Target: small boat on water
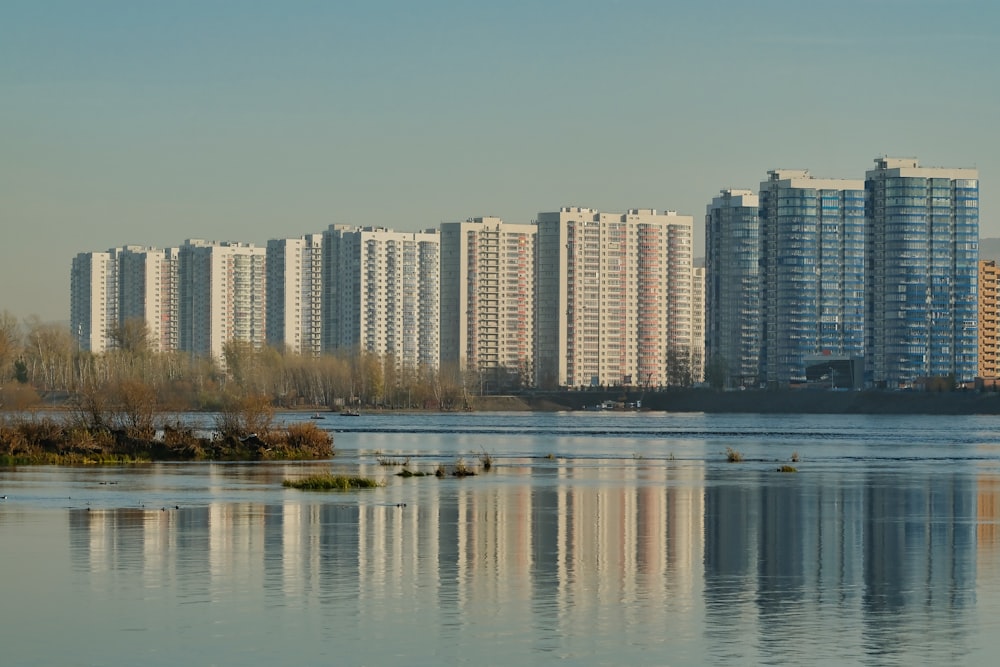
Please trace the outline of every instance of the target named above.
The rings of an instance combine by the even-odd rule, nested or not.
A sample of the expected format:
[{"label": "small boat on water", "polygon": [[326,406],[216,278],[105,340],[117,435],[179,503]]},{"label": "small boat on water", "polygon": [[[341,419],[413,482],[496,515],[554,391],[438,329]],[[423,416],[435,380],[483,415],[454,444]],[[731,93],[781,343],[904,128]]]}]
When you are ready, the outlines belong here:
[{"label": "small boat on water", "polygon": [[325,419],[325,418],[322,414],[318,413],[314,413],[311,417],[311,419],[317,419],[315,420]]},{"label": "small boat on water", "polygon": [[345,410],[340,413],[341,416],[360,416],[360,411],[356,410]]}]

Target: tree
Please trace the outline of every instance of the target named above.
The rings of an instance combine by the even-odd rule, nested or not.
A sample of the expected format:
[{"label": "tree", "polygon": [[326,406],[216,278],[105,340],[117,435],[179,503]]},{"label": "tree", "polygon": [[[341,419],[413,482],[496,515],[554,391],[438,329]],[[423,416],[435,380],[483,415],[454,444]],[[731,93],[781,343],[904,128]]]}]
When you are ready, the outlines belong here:
[{"label": "tree", "polygon": [[677,386],[688,387],[693,384],[693,379],[691,367],[691,358],[690,351],[683,348],[671,347],[667,349],[666,368],[666,377],[668,386]]},{"label": "tree", "polygon": [[15,366],[22,353],[22,342],[21,329],[17,320],[12,314],[5,310],[0,315],[0,384],[4,383],[15,376],[16,370]]},{"label": "tree", "polygon": [[74,381],[74,352],[76,345],[71,336],[68,328],[56,324],[44,323],[35,315],[27,320],[28,332],[25,339],[24,360],[27,366],[29,381],[38,389],[45,391],[63,391],[72,389]]},{"label": "tree", "polygon": [[215,419],[216,429],[224,439],[243,439],[255,434],[260,438],[265,438],[271,429],[274,418],[274,409],[268,397],[260,394],[244,394],[240,396],[229,396]]},{"label": "tree", "polygon": [[143,318],[130,318],[110,330],[109,337],[114,348],[135,356],[145,356],[150,350],[150,335],[148,327]]}]

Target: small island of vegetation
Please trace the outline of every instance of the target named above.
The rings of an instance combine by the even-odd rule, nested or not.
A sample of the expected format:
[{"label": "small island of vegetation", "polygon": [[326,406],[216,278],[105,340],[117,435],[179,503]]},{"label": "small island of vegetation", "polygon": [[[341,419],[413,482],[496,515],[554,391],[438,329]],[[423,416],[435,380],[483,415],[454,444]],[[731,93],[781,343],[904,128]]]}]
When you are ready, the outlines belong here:
[{"label": "small island of vegetation", "polygon": [[322,473],[298,479],[288,479],[283,481],[283,486],[304,490],[340,490],[344,491],[352,489],[376,488],[383,485],[375,480],[358,476],[336,475],[329,473]]},{"label": "small island of vegetation", "polygon": [[282,460],[325,459],[334,456],[332,435],[309,422],[278,425],[274,421],[274,409],[267,398],[259,395],[231,396],[216,416],[214,428],[210,435],[199,434],[193,427],[178,421],[160,421],[144,385],[124,383],[98,392],[87,392],[75,410],[63,418],[29,415],[6,416],[0,422],[0,465],[130,463],[163,460]]}]

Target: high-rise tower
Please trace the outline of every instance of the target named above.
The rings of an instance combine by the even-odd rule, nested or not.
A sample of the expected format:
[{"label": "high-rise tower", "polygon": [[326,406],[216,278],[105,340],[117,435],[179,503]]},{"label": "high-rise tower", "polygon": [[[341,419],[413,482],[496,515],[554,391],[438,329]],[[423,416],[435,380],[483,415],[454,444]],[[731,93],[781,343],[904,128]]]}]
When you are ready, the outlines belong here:
[{"label": "high-rise tower", "polygon": [[616,385],[655,386],[691,383],[692,332],[692,218],[669,211],[661,214],[652,209],[633,209],[624,214],[605,214],[589,208],[565,207],[557,212],[540,213],[537,220],[536,258],[535,373],[538,387]]},{"label": "high-rise tower", "polygon": [[916,158],[876,158],[876,168],[865,173],[867,318],[866,327],[866,373],[876,386],[899,387],[932,378],[950,378],[957,382],[973,380],[977,373],[977,293],[979,173],[974,169],[920,167]]},{"label": "high-rise tower", "polygon": [[439,362],[440,347],[439,334],[440,295],[439,291],[440,239],[438,232],[432,229],[421,232],[401,232],[371,227],[362,228],[333,225],[324,234],[324,320],[326,349],[352,348],[391,357],[398,369],[436,368]]},{"label": "high-rise tower", "polygon": [[706,306],[705,363],[712,381],[721,381],[726,387],[753,387],[757,385],[760,330],[759,221],[758,212],[759,198],[749,190],[726,189],[713,199],[706,212],[706,247],[705,298]]},{"label": "high-rise tower", "polygon": [[479,373],[482,383],[511,384],[533,382],[531,368],[534,339],[533,325],[535,225],[505,223],[497,217],[481,217],[462,222],[442,223],[441,231],[441,362]]},{"label": "high-rise tower", "polygon": [[806,367],[811,357],[826,356],[844,359],[859,359],[864,353],[864,210],[864,184],[861,180],[817,179],[804,170],[777,170],[768,172],[769,178],[760,185],[759,205],[760,225],[761,343],[759,364],[761,380],[781,385],[806,380]]},{"label": "high-rise tower", "polygon": [[293,238],[269,240],[266,247],[267,267],[267,311],[266,324],[268,344],[295,353],[318,357],[322,351],[322,233]]},{"label": "high-rise tower", "polygon": [[257,350],[265,344],[265,328],[266,250],[251,244],[235,242],[208,242],[198,239],[189,239],[179,248],[178,261],[179,311],[180,331],[179,342],[181,350],[222,360],[226,343],[233,341],[248,343]]}]

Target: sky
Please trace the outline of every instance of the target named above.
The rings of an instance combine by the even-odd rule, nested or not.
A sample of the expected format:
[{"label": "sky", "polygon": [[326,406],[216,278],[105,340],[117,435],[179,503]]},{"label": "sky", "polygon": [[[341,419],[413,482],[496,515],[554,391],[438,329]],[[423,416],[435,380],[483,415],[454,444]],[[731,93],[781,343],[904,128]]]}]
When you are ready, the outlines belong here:
[{"label": "sky", "polygon": [[417,230],[488,214],[519,224],[562,206],[586,206],[609,212],[648,207],[695,217],[696,252],[702,245],[704,208],[722,188],[757,188],[770,169],[806,169],[819,178],[863,178],[877,156],[918,157],[923,166],[978,167],[981,181],[981,237],[1000,236],[1000,3],[990,0],[838,0],[834,2],[706,0],[700,2],[555,0],[447,2],[436,0],[303,1],[3,0],[0,4],[0,312],[68,322],[70,266],[75,254],[130,244],[166,247],[194,238],[265,243],[347,224]]}]

